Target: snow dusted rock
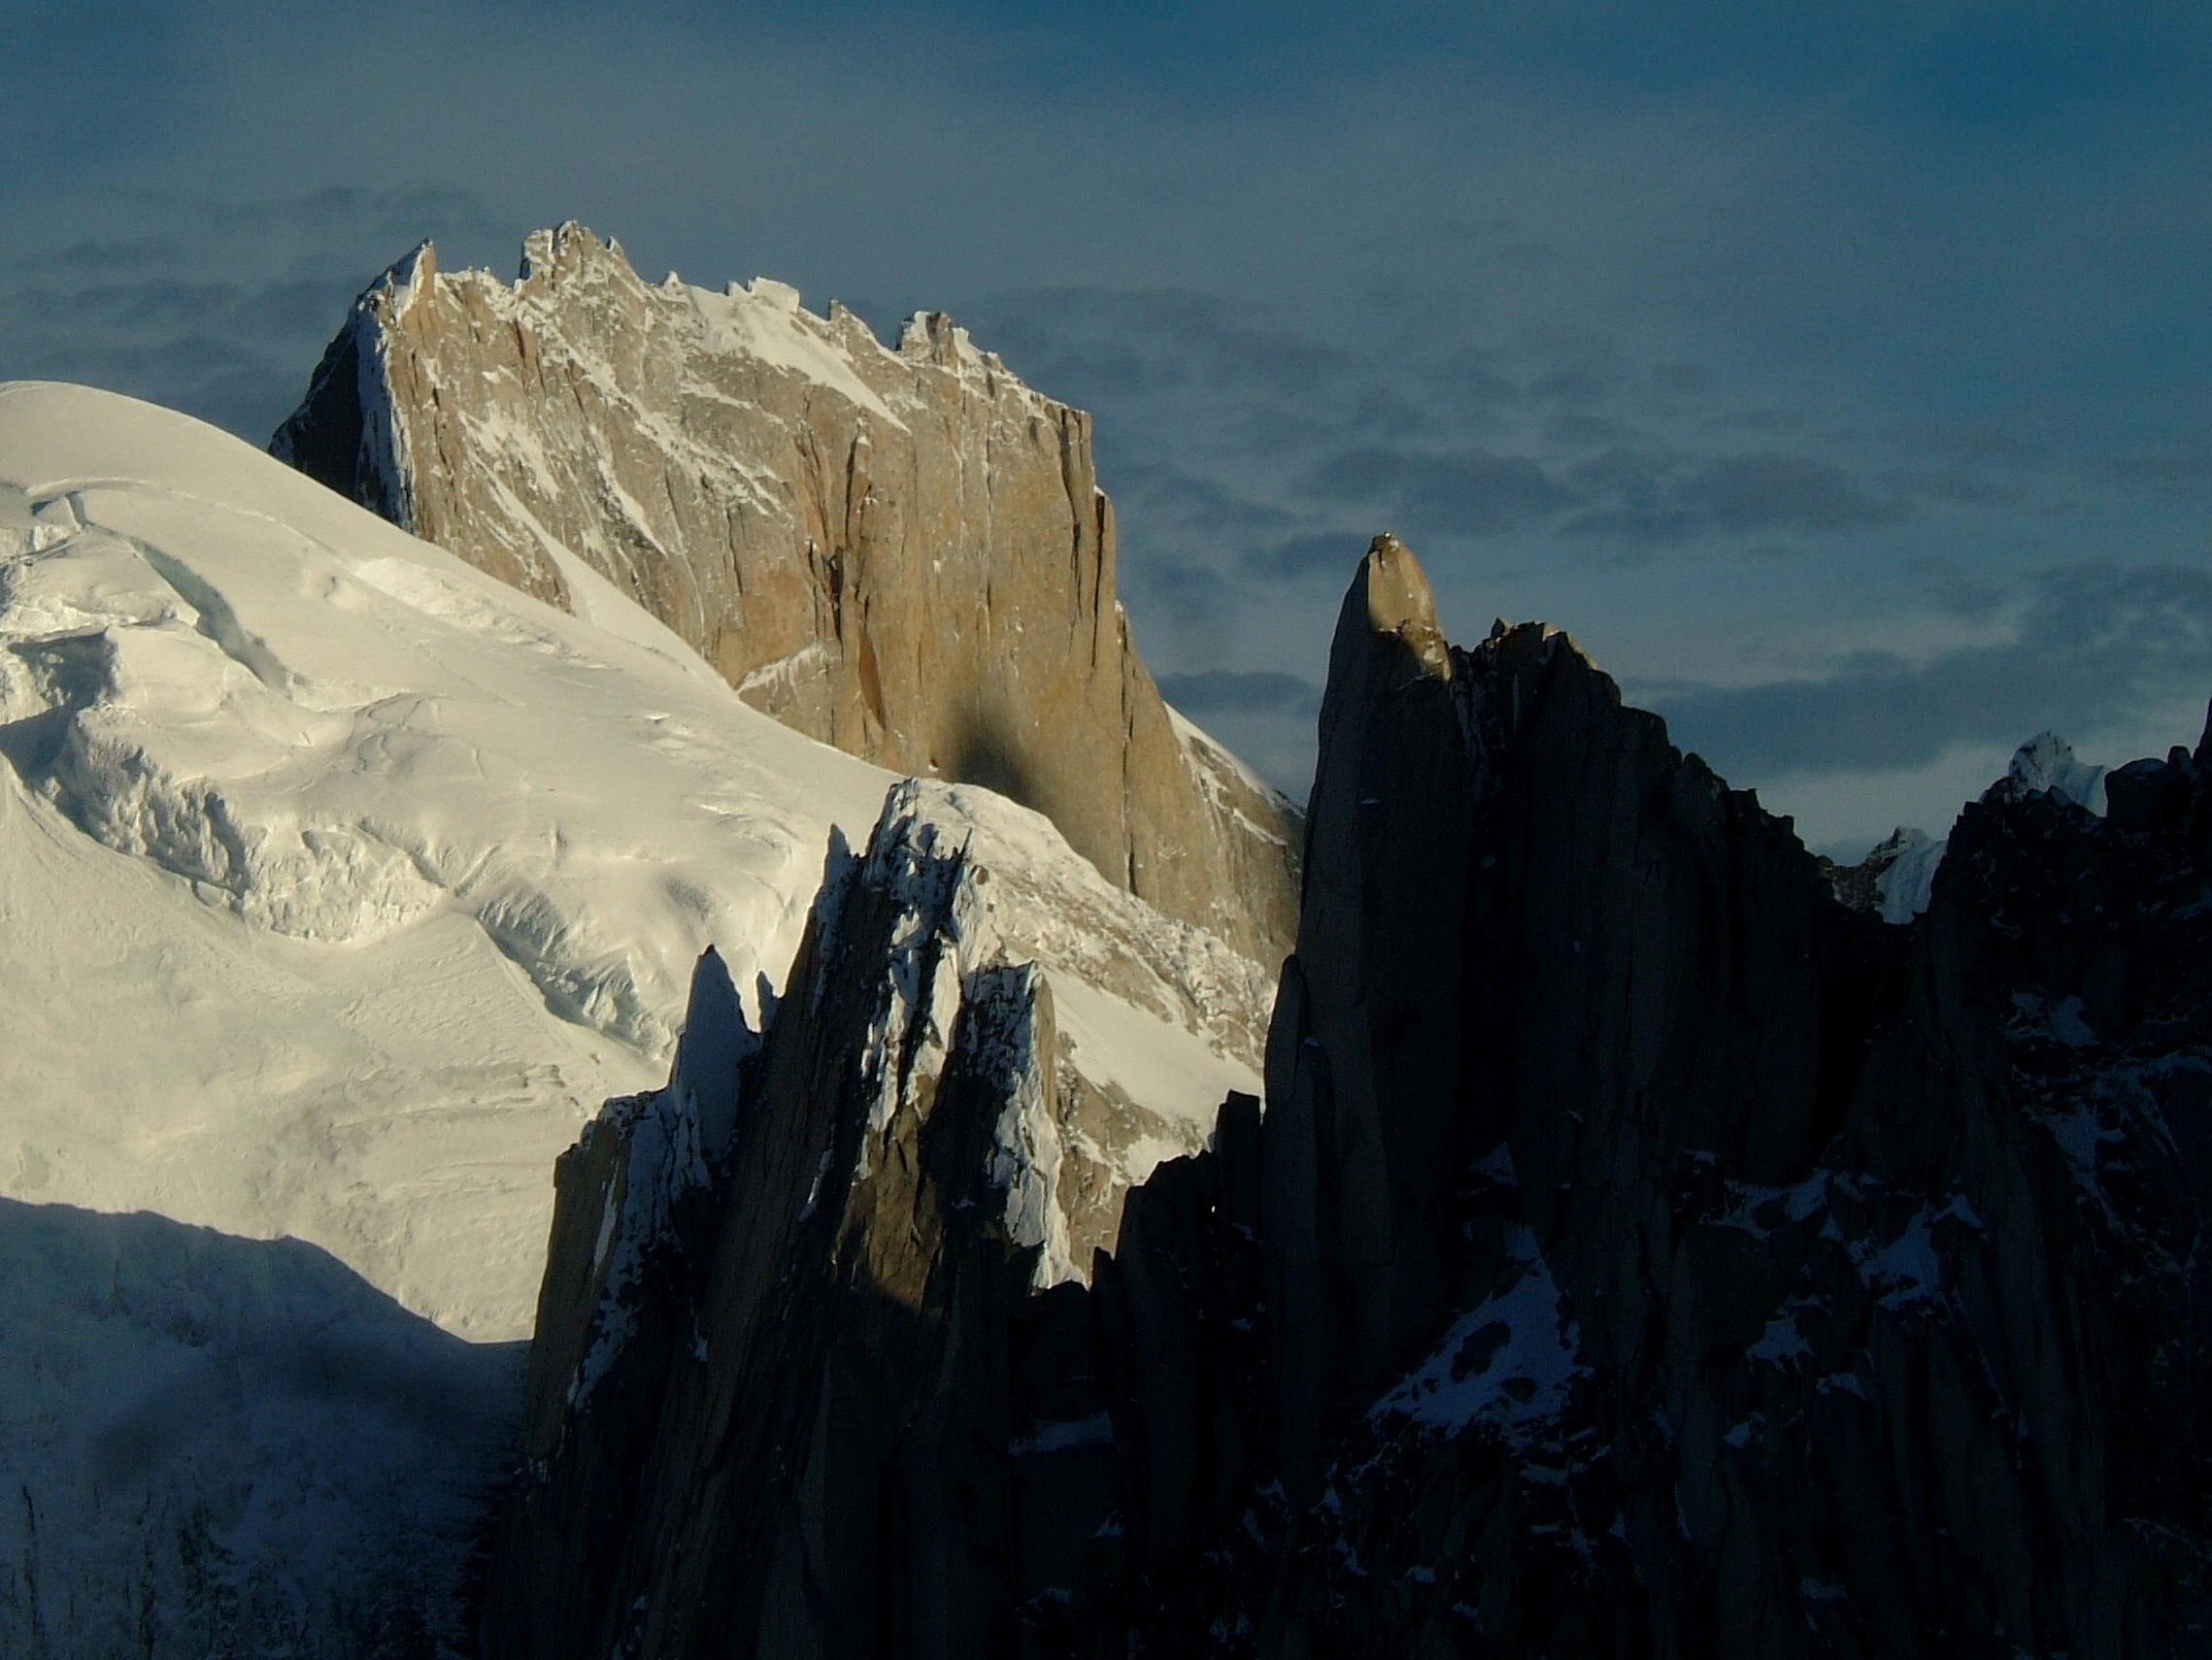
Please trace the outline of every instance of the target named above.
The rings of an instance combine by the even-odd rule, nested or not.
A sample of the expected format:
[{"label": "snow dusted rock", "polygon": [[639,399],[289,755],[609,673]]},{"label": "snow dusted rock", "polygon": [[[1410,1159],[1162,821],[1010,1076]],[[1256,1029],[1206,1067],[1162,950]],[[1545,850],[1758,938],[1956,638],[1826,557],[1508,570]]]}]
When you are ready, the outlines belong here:
[{"label": "snow dusted rock", "polygon": [[1839,901],[1851,909],[1872,912],[1892,925],[1906,925],[1927,910],[1931,898],[1933,879],[1947,845],[1917,828],[1900,826],[1874,847],[1858,865],[1838,866],[1824,861],[1824,870]]},{"label": "snow dusted rock", "polygon": [[[504,1555],[510,1619],[606,1548],[625,1564],[587,1620],[493,1625],[494,1652],[1644,1656],[2194,1655],[2212,1632],[2212,1271],[2199,1248],[2212,1208],[2212,743],[2113,772],[2105,818],[2052,787],[1996,787],[1961,814],[1925,916],[1906,929],[1844,906],[1789,827],[1675,748],[1561,633],[1503,626],[1471,651],[1445,645],[1411,554],[1380,539],[1347,599],[1332,654],[1300,933],[1269,1031],[1266,1112],[1232,1099],[1207,1151],[1166,1163],[1123,1196],[1116,1245],[1080,1280],[1037,1290],[1053,1235],[997,1171],[1047,1169],[1043,1137],[1000,1138],[1048,1006],[945,971],[964,923],[913,930],[886,885],[855,882],[794,982],[826,986],[813,1026],[782,1015],[770,1049],[810,1080],[800,1117],[763,1112],[717,1259],[704,1360],[673,1369],[632,1526],[571,1511],[559,1553]],[[923,911],[954,918],[960,881],[947,879]]]},{"label": "snow dusted rock", "polygon": [[[885,1596],[936,1603],[934,1653],[979,1653],[1011,1614],[1005,1565],[1067,1525],[1042,1493],[1029,1523],[996,1501],[979,1514],[941,1484],[1000,1476],[1017,1437],[1097,1420],[1073,1445],[1110,1444],[1090,1367],[1085,1411],[1046,1419],[1002,1369],[1022,1334],[1062,1328],[1077,1343],[1092,1261],[1120,1233],[1124,1195],[1167,1158],[1203,1147],[1224,1093],[1257,1086],[1255,970],[1209,936],[1155,913],[1091,874],[1044,818],[982,791],[912,780],[895,786],[862,855],[834,850],[807,935],[762,1051],[728,1074],[729,1101],[709,1101],[678,1075],[654,1103],[616,1103],[564,1161],[524,1434],[525,1469],[503,1522],[486,1615],[493,1652],[533,1655],[698,1651],[872,1651],[884,1638]],[[672,1148],[700,1146],[678,1159],[688,1220],[663,1201]],[[697,1124],[713,1110],[736,1127],[724,1156]],[[911,1470],[904,1498],[887,1464]],[[1055,1372],[1047,1395],[1078,1381]]]},{"label": "snow dusted rock", "polygon": [[900,773],[983,783],[1043,812],[1111,881],[1273,966],[1295,928],[1297,818],[1293,809],[1161,702],[1116,599],[1113,509],[1095,482],[1089,416],[1032,392],[942,315],[918,314],[889,350],[847,309],[809,314],[792,288],[764,279],[720,291],[640,281],[617,247],[573,224],[530,236],[513,287],[481,271],[442,273],[426,244],[364,292],[272,449],[335,489],[548,603],[593,615],[597,574],[680,634],[750,702],[799,730]]},{"label": "snow dusted rock", "polygon": [[[1812,1159],[1839,1115],[1866,1010],[1844,974],[1883,932],[1841,912],[1787,831],[1682,757],[1555,630],[1505,630],[1473,654],[1446,647],[1413,556],[1381,542],[1347,603],[1332,663],[1300,951],[1287,970],[1269,1039],[1267,1114],[1231,1100],[1209,1150],[1164,1164],[1122,1199],[1120,1228],[1085,1284],[1052,1280],[1056,1234],[1020,1196],[1050,1189],[1048,1137],[1004,1133],[1045,1010],[1026,1003],[1026,1042],[981,1042],[1009,1022],[967,971],[960,880],[855,880],[833,901],[835,962],[817,937],[772,1036],[754,1152],[741,1153],[696,1362],[672,1366],[632,1513],[519,1507],[494,1571],[494,1653],[867,1651],[948,1656],[1027,1644],[1042,1653],[1263,1649],[1399,1653],[1454,1601],[1528,1613],[1530,1648],[1568,1611],[1622,1636],[1642,1628],[1628,1544],[1576,1519],[1625,1503],[1588,1418],[1621,1351],[1652,1340],[1632,1314],[1583,1299],[1664,1214],[1679,1147],[1715,1144],[1773,1179]],[[563,1598],[606,1551],[622,1560],[584,1608]],[[1799,936],[1827,918],[1838,937],[1808,953]]]},{"label": "snow dusted rock", "polygon": [[2078,761],[2069,743],[2055,733],[2045,730],[2019,747],[2008,767],[2006,778],[1995,786],[2015,796],[2046,791],[2100,815],[2105,810],[2105,768]]},{"label": "snow dusted rock", "polygon": [[[1248,1633],[1258,1653],[2186,1654],[2212,1630],[2206,1430],[2212,1360],[2194,1240],[2212,1217],[2212,927],[2200,901],[2212,859],[2203,750],[2120,769],[2102,821],[2067,787],[1999,785],[1961,815],[1925,918],[1909,933],[1844,911],[1786,827],[1677,751],[1560,635],[1506,629],[1473,651],[1436,652],[1398,548],[1380,543],[1354,590],[1333,656],[1301,941],[1278,1007],[1262,1137],[1276,1413],[1247,1420],[1242,1443],[1277,1436],[1276,1477],[1218,1534],[1204,1620]],[[1444,943],[1410,898],[1466,871],[1462,936]],[[1410,1002],[1387,977],[1409,945],[1455,995]],[[1450,814],[1415,786],[1457,743],[1468,785]]]}]

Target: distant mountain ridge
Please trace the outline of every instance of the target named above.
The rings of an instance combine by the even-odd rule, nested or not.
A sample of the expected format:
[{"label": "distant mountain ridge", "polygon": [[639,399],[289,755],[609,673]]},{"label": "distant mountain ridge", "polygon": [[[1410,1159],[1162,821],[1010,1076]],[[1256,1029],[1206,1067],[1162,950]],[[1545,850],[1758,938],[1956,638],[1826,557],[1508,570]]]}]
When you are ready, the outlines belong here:
[{"label": "distant mountain ridge", "polygon": [[1272,967],[1295,927],[1299,814],[1160,699],[1117,601],[1114,510],[1094,478],[1089,416],[1030,390],[943,315],[917,314],[891,350],[846,308],[811,315],[793,288],[764,279],[720,291],[639,280],[618,246],[569,223],[529,236],[512,287],[484,271],[442,272],[427,243],[364,291],[317,371],[305,401],[271,440],[273,452],[387,518],[553,605],[574,606],[579,565],[597,572],[692,645],[750,703],[799,730],[901,774],[983,783],[1047,814],[1109,880]]}]

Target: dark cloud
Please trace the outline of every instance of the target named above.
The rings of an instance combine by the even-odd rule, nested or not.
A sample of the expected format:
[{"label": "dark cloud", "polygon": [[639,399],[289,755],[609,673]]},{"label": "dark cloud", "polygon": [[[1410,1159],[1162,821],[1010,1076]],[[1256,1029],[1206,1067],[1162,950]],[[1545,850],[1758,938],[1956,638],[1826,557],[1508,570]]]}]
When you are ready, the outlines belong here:
[{"label": "dark cloud", "polygon": [[1305,680],[1285,673],[1211,671],[1197,674],[1160,677],[1157,683],[1166,701],[1188,714],[1200,716],[1226,714],[1281,713],[1309,714],[1319,711],[1321,689]]},{"label": "dark cloud", "polygon": [[1537,377],[1529,385],[1529,391],[1541,399],[1575,405],[1587,406],[1606,399],[1622,390],[1627,379],[1625,369],[1617,363],[1594,364],[1579,363],[1554,369]]},{"label": "dark cloud", "polygon": [[[2128,549],[2127,562],[2199,565],[2212,428],[2198,393],[2212,360],[2212,216],[2180,211],[2212,149],[2211,15],[2187,9],[1938,6],[1897,29],[1894,5],[1768,9],[1747,29],[1741,5],[1422,8],[1375,17],[1330,8],[1028,8],[932,1],[923,8],[634,7],[403,0],[366,34],[344,12],[222,0],[197,9],[43,6],[22,39],[24,85],[100,86],[99,121],[35,97],[0,107],[0,374],[88,380],[191,410],[258,442],[292,404],[352,292],[424,233],[447,260],[509,270],[521,232],[572,215],[622,239],[653,276],[672,265],[710,283],[761,272],[852,298],[879,327],[919,305],[951,310],[1032,385],[1096,412],[1102,482],[1121,502],[1123,593],[1161,668],[1319,671],[1340,577],[1385,524],[1421,540],[1448,620],[1478,628],[1496,610],[1557,616],[1622,664],[1739,676],[1778,637],[1823,650],[1827,595],[1895,614],[1900,639],[2021,590],[2021,571]],[[1289,755],[1298,719],[1222,713]],[[1960,579],[1948,594],[1912,568],[1933,558]],[[1861,663],[1870,685],[1907,671]]]},{"label": "dark cloud", "polygon": [[1239,562],[1245,571],[1257,577],[1287,579],[1322,578],[1347,583],[1372,539],[1370,534],[1340,531],[1327,531],[1299,535],[1248,550]]},{"label": "dark cloud", "polygon": [[352,297],[383,268],[425,235],[452,237],[464,248],[482,246],[490,212],[470,192],[429,186],[376,190],[348,186],[256,200],[209,200],[155,189],[92,191],[71,205],[80,234],[50,242],[22,240],[0,264],[0,378],[60,379],[95,384],[184,410],[258,443],[291,408]]},{"label": "dark cloud", "polygon": [[[46,254],[39,262],[59,270],[97,272],[129,271],[173,264],[179,259],[182,250],[174,240],[164,237],[144,237],[120,240],[85,239]],[[18,266],[31,262],[19,256],[8,263]]]},{"label": "dark cloud", "polygon": [[1543,419],[1540,430],[1544,442],[1550,447],[1569,451],[1622,444],[1631,436],[1629,429],[1617,419],[1582,411],[1554,412]]},{"label": "dark cloud", "polygon": [[1148,567],[1140,577],[1143,585],[1180,611],[1200,620],[1215,620],[1230,610],[1231,596],[1228,584],[1217,572],[1204,565],[1190,561],[1162,561]]},{"label": "dark cloud", "polygon": [[163,345],[188,331],[217,330],[239,339],[264,340],[308,330],[334,331],[358,285],[343,280],[298,281],[269,283],[154,281],[95,284],[69,289],[27,287],[0,295],[0,330],[11,336],[38,334],[55,342],[118,344],[140,340]]},{"label": "dark cloud", "polygon": [[1431,405],[1442,415],[1464,421],[1492,422],[1503,413],[1526,404],[1526,390],[1509,374],[1505,354],[1494,348],[1449,340],[1423,373],[1422,380]]},{"label": "dark cloud", "polygon": [[1921,500],[1931,503],[1951,503],[1971,506],[1997,505],[2021,500],[2024,492],[2020,485],[2008,480],[1994,478],[1966,467],[1950,467],[1935,470],[1918,469],[1894,470],[1884,475],[1883,481],[1891,501]]},{"label": "dark cloud", "polygon": [[2117,457],[2102,462],[2100,469],[2107,478],[2128,483],[2147,483],[2188,493],[2199,492],[2212,482],[2212,455],[2187,455]]},{"label": "dark cloud", "polygon": [[1715,385],[1715,379],[1710,369],[1698,364],[1661,364],[1654,367],[1651,377],[1655,385],[1667,394],[1683,397],[1693,397],[1711,391]]},{"label": "dark cloud", "polygon": [[1953,650],[1917,665],[1889,654],[1860,655],[1831,679],[1723,689],[1661,690],[1651,700],[1667,717],[1677,742],[1701,752],[1725,774],[1751,779],[1847,771],[1890,771],[1923,766],[1961,744],[2014,744],[2046,727],[2076,736],[2128,724],[2188,696],[2212,694],[2212,573],[2193,568],[2156,566],[2128,569],[2078,567],[2042,573],[2015,636],[2003,643]]},{"label": "dark cloud", "polygon": [[1146,510],[1185,531],[1211,538],[1275,533],[1294,519],[1284,507],[1236,492],[1217,480],[1155,461],[1148,457],[1126,455],[1120,444],[1098,444],[1100,466],[1111,474],[1116,497],[1124,504],[1141,500]]},{"label": "dark cloud", "polygon": [[2008,597],[2005,588],[1947,561],[1931,559],[1913,560],[1908,567],[1921,581],[1925,590],[1945,614],[1970,619],[1988,618],[1998,613]]},{"label": "dark cloud", "polygon": [[1192,387],[1257,391],[1278,398],[1308,398],[1325,393],[1344,379],[1349,361],[1340,349],[1255,319],[1256,307],[1237,305],[1219,295],[1185,289],[1120,290],[1066,288],[997,293],[965,304],[964,318],[977,338],[1022,367],[1023,378],[1074,402],[1093,399],[1101,393],[1157,395]]},{"label": "dark cloud", "polygon": [[[1299,481],[1309,496],[1335,503],[1383,506],[1412,533],[1449,538],[1495,535],[1552,525],[1570,538],[1619,541],[1639,547],[1779,532],[1836,534],[1894,526],[1910,517],[1915,508],[1905,495],[1876,495],[1839,465],[1814,456],[1771,451],[1702,456],[1616,446],[1560,469],[1536,455],[1471,448],[1444,454],[1371,446],[1342,450],[1316,463]],[[1545,427],[1545,436],[1566,446],[1620,434],[1619,423],[1578,414]]]},{"label": "dark cloud", "polygon": [[1582,499],[1579,493],[1552,477],[1535,457],[1469,448],[1442,455],[1364,447],[1326,457],[1306,476],[1306,490],[1323,499],[1364,504],[1385,504],[1415,534],[1485,535],[1519,529],[1552,515]]},{"label": "dark cloud", "polygon": [[1695,465],[1671,490],[1675,500],[1718,529],[1739,531],[1782,528],[1821,532],[1889,525],[1902,521],[1912,511],[1905,502],[1874,498],[1837,466],[1815,458],[1769,452],[1722,457]]},{"label": "dark cloud", "polygon": [[2022,463],[2033,460],[2034,450],[2009,434],[1989,422],[1973,422],[1964,424],[1912,423],[1903,429],[1899,438],[1914,453],[1962,463]]},{"label": "dark cloud", "polygon": [[146,282],[90,286],[75,290],[34,289],[0,295],[0,379],[57,379],[92,383],[180,409],[258,442],[301,394],[318,337],[333,332],[352,295],[341,283],[289,283],[271,285]]},{"label": "dark cloud", "polygon": [[1913,505],[1906,499],[1874,495],[1836,464],[1812,456],[1768,450],[1697,459],[1616,450],[1582,465],[1573,477],[1602,502],[1569,519],[1562,528],[1571,536],[1618,540],[1640,546],[1680,543],[1703,536],[1791,531],[1811,534],[1846,532],[1895,525],[1912,516]]},{"label": "dark cloud", "polygon": [[1801,435],[1811,422],[1805,413],[1797,410],[1765,407],[1730,410],[1716,415],[1714,423],[1719,430],[1764,435]]}]

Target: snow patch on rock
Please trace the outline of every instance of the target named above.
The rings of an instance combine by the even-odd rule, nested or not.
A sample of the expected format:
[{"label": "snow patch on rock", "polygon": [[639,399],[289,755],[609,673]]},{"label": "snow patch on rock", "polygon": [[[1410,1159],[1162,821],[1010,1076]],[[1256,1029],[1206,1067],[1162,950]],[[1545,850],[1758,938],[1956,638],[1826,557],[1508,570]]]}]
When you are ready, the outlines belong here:
[{"label": "snow patch on rock", "polygon": [[616,1136],[626,1151],[610,1174],[616,1189],[601,1198],[601,1223],[589,1271],[600,1286],[590,1344],[568,1389],[571,1407],[587,1401],[636,1331],[638,1303],[657,1254],[680,1246],[678,1216],[687,1199],[710,1190],[727,1160],[738,1112],[741,1070],[760,1046],[720,954],[709,946],[695,969],[686,1020],[668,1083],[658,1092],[612,1100],[602,1109],[589,1133]]},{"label": "snow patch on rock", "polygon": [[1876,880],[1880,915],[1885,922],[1901,926],[1926,912],[1930,902],[1933,879],[1948,844],[1915,828],[1900,827],[1870,855],[1870,860],[1887,858]]},{"label": "snow patch on rock", "polygon": [[2105,767],[2078,761],[2070,745],[2056,733],[2046,730],[2022,745],[2014,755],[1999,785],[2020,794],[2047,792],[2101,816],[2105,810]]},{"label": "snow patch on rock", "polygon": [[1506,1234],[1511,1282],[1457,1320],[1430,1356],[1404,1378],[1371,1409],[1370,1416],[1405,1418],[1451,1436],[1479,1423],[1494,1424],[1511,1444],[1520,1446],[1565,1407],[1574,1380],[1580,1374],[1578,1326],[1566,1313],[1560,1292],[1530,1231],[1515,1225]]},{"label": "snow patch on rock", "polygon": [[828,321],[803,310],[797,288],[758,277],[750,286],[731,282],[723,293],[687,285],[681,290],[703,323],[707,342],[718,352],[749,355],[754,360],[827,387],[904,431],[906,426],[855,371],[847,346],[833,335]]},{"label": "snow patch on rock", "polygon": [[989,1177],[1005,1197],[1004,1219],[1008,1237],[1016,1245],[1039,1251],[1031,1284],[1037,1289],[1086,1278],[1083,1267],[1074,1261],[1060,1185],[1064,1159],[1050,1045],[1040,1041],[1043,1016],[1053,1007],[1050,983],[1032,964],[979,970],[971,988],[970,1040],[979,1046],[978,1071],[994,1082],[1005,1104],[994,1126]]}]

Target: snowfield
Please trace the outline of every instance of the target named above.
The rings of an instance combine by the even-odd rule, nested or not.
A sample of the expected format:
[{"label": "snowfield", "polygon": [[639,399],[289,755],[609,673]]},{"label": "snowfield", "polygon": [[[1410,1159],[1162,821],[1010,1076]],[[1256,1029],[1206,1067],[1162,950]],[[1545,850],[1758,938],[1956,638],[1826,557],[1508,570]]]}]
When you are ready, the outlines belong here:
[{"label": "snowfield", "polygon": [[[0,1277],[10,1336],[0,1344],[0,1652],[367,1653],[450,1635],[468,1520],[502,1465],[550,1221],[553,1162],[605,1099],[661,1083],[700,950],[716,946],[755,1026],[773,1004],[821,878],[832,826],[862,847],[892,779],[753,712],[671,633],[575,562],[578,616],[552,610],[403,533],[241,442],[183,415],[83,387],[0,384]],[[1127,1093],[1167,1120],[1207,1123],[1224,1081],[1252,1088],[1251,1051],[1201,1007],[1099,992],[1083,1039],[1154,1035],[1157,1052],[1097,1057]],[[1039,882],[1075,855],[1038,819]]]},{"label": "snowfield", "polygon": [[0,387],[0,903],[11,971],[0,990],[0,1182],[13,1197],[158,1212],[250,1237],[295,1236],[321,1245],[409,1308],[469,1338],[526,1337],[540,1273],[553,1160],[603,1098],[659,1082],[697,953],[716,944],[757,1018],[759,983],[781,980],[818,883],[830,824],[864,839],[889,777],[750,712],[671,634],[656,650],[635,607],[627,640],[540,605],[385,523],[234,439],[171,413],[76,387]]}]

